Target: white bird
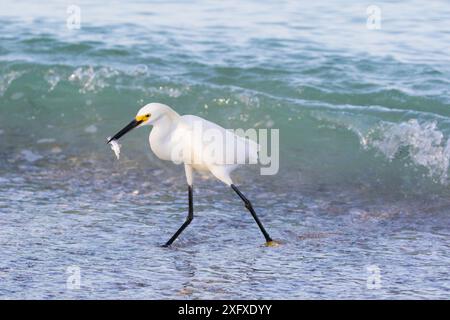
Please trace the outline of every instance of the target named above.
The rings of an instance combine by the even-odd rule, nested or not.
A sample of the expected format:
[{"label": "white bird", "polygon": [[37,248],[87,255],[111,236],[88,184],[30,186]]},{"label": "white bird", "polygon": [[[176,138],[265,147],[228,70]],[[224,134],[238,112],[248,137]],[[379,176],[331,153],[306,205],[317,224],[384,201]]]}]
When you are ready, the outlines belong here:
[{"label": "white bird", "polygon": [[257,163],[259,144],[249,139],[240,137],[216,124],[194,115],[180,115],[167,105],[156,103],[150,103],[141,108],[134,119],[126,126],[111,138],[108,139],[108,143],[114,142],[134,128],[150,125],[154,126],[149,135],[149,141],[151,149],[159,159],[170,161],[177,163],[183,163],[188,186],[189,208],[187,219],[164,246],[170,246],[186,227],[190,224],[194,217],[193,204],[193,171],[208,171],[221,181],[232,188],[242,200],[245,206],[252,215],[265,238],[267,244],[272,246],[276,244],[269,235],[257,216],[250,202],[233,183],[230,173],[243,163]]}]

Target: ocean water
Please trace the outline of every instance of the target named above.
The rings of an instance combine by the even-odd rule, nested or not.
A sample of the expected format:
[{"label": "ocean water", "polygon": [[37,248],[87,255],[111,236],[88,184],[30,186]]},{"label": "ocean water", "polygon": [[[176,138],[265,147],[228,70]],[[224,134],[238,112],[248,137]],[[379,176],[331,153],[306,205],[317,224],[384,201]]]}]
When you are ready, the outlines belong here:
[{"label": "ocean water", "polygon": [[[152,299],[295,299],[414,299],[449,298],[450,286],[450,167],[450,57],[448,53],[450,6],[447,1],[375,1],[381,11],[381,29],[367,29],[367,4],[357,1],[277,1],[269,4],[259,1],[126,1],[71,1],[81,9],[80,29],[67,28],[68,1],[41,2],[1,0],[0,23],[0,299],[89,299],[117,298]],[[233,177],[254,206],[267,229],[282,245],[267,248],[256,225],[232,190],[210,177],[196,176],[194,191],[195,219],[170,249],[160,247],[184,221],[187,210],[187,188],[182,167],[158,160],[148,149],[148,128],[136,130],[124,137],[119,162],[104,141],[131,120],[140,106],[150,102],[164,102],[182,114],[196,114],[228,128],[271,128],[280,130],[280,171],[274,176],[260,176],[257,166],[243,167]]]}]

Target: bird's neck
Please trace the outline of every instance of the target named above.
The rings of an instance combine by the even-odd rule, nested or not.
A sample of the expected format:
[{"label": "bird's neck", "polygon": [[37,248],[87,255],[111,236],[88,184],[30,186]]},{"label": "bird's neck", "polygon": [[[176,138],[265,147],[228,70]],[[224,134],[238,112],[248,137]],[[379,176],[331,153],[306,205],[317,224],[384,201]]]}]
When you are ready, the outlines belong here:
[{"label": "bird's neck", "polygon": [[155,139],[156,140],[161,140],[165,139],[169,136],[172,131],[173,127],[177,125],[178,122],[180,117],[179,114],[174,111],[170,109],[165,112],[153,125],[153,129],[151,131],[151,138]]},{"label": "bird's neck", "polygon": [[166,142],[170,141],[174,130],[173,129],[177,126],[180,116],[175,112],[169,114],[165,114],[155,122],[149,136],[149,140],[151,148],[157,157],[163,160],[171,160],[171,151],[170,144]]},{"label": "bird's neck", "polygon": [[153,124],[154,128],[158,130],[158,131],[163,130],[170,130],[173,125],[177,124],[180,117],[178,113],[173,110],[169,108],[167,108],[161,117]]},{"label": "bird's neck", "polygon": [[165,111],[164,114],[163,118],[167,118],[171,121],[178,121],[178,120],[180,116],[177,112],[172,109],[168,107]]}]

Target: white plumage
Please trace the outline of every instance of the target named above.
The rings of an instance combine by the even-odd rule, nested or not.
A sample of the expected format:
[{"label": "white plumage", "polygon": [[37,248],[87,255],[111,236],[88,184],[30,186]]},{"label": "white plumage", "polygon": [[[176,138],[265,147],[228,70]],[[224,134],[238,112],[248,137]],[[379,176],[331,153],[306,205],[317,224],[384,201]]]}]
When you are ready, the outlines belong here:
[{"label": "white plumage", "polygon": [[250,139],[237,136],[233,132],[200,117],[192,115],[185,115],[181,116],[168,106],[157,103],[152,103],[141,108],[137,114],[137,118],[150,114],[150,118],[139,126],[154,125],[149,137],[150,147],[158,158],[179,163],[184,163],[189,185],[192,185],[192,170],[209,171],[217,178],[228,185],[232,184],[230,173],[241,164],[248,163],[257,163],[258,157],[258,144]]},{"label": "white plumage", "polygon": [[250,202],[233,183],[229,174],[241,164],[252,163],[257,163],[259,147],[257,143],[247,138],[241,137],[232,132],[216,124],[194,115],[180,115],[168,106],[160,103],[150,103],[140,109],[134,119],[108,141],[116,153],[120,145],[115,141],[134,128],[149,125],[153,126],[149,136],[150,147],[158,158],[170,161],[184,165],[188,185],[189,205],[188,217],[183,224],[167,242],[164,246],[170,246],[173,242],[190,223],[194,219],[193,200],[193,171],[207,171],[211,173],[218,179],[231,187],[239,196],[253,217],[264,236],[268,245],[276,245],[262,225]]}]

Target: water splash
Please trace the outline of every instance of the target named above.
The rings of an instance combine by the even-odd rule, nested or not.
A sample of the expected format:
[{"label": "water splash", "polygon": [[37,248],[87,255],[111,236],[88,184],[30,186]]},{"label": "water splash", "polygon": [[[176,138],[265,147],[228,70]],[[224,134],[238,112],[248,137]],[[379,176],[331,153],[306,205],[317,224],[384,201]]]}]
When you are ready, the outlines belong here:
[{"label": "water splash", "polygon": [[34,162],[43,159],[43,156],[31,150],[25,149],[23,150],[22,150],[20,154],[22,159],[28,162]]},{"label": "water splash", "polygon": [[0,97],[3,96],[6,91],[9,87],[12,82],[17,79],[22,75],[25,73],[21,71],[11,71],[11,72],[4,74],[5,75],[0,74]]},{"label": "water splash", "polygon": [[49,90],[48,91],[50,92],[54,90],[54,89],[61,79],[60,77],[54,69],[49,69],[45,75],[44,74],[44,78],[50,86]]},{"label": "water splash", "polygon": [[109,86],[107,79],[111,78],[119,74],[119,72],[110,68],[106,67],[101,68],[96,71],[92,66],[86,67],[88,68],[79,67],[69,76],[68,80],[72,82],[78,83],[81,87],[79,90],[80,93],[94,92],[95,93],[104,88]]},{"label": "water splash", "polygon": [[430,177],[437,178],[441,183],[446,184],[448,179],[448,174],[450,159],[450,139],[446,138],[443,132],[438,129],[437,122],[420,122],[416,119],[410,119],[409,121],[398,123],[382,123],[368,134],[360,140],[363,146],[375,148],[391,161],[397,158],[399,154],[407,154],[408,159],[416,166],[421,166],[427,169]]}]

